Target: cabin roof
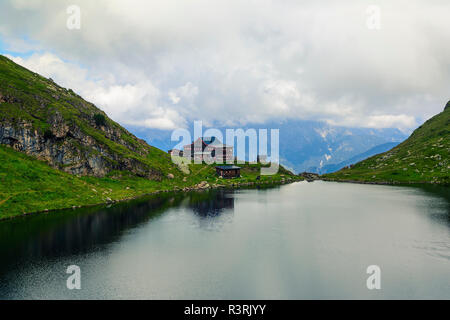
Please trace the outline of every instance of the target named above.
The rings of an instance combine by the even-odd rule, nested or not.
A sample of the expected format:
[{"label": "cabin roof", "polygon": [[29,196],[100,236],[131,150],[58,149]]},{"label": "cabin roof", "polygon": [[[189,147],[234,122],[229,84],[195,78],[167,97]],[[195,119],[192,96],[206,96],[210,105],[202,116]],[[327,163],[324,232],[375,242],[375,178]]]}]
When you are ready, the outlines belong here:
[{"label": "cabin roof", "polygon": [[214,137],[203,137],[199,139],[202,139],[203,142],[208,145],[214,142],[215,140],[216,142],[216,137],[212,136]]},{"label": "cabin roof", "polygon": [[186,147],[187,147],[195,145],[197,141],[201,142],[204,146],[210,146],[216,148],[232,148],[232,146],[224,144],[218,139],[217,138],[213,136],[214,137],[200,137],[190,144],[183,146]]},{"label": "cabin roof", "polygon": [[216,139],[211,143],[207,145],[212,146],[218,148],[230,148],[231,146],[221,143],[218,139]]},{"label": "cabin roof", "polygon": [[216,168],[223,170],[231,170],[240,169],[242,168],[234,165],[225,165],[223,166],[216,166]]}]

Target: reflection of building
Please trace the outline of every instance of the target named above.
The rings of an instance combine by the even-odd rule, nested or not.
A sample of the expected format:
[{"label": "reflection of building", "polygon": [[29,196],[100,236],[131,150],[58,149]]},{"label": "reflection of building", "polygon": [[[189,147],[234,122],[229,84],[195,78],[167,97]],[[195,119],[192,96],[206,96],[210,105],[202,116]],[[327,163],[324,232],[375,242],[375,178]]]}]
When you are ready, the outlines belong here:
[{"label": "reflection of building", "polygon": [[189,207],[196,213],[200,216],[204,217],[208,217],[219,216],[224,210],[229,209],[234,209],[234,200],[232,192],[225,190],[215,190],[205,193],[193,193],[190,197]]},{"label": "reflection of building", "polygon": [[196,139],[196,141],[188,145],[184,145],[183,152],[184,157],[188,158],[195,161],[209,161],[213,162],[220,163],[233,160],[233,147],[223,144],[215,137],[204,137]]},{"label": "reflection of building", "polygon": [[240,177],[240,167],[232,165],[227,165],[225,166],[216,166],[216,172],[220,177],[227,178],[231,178]]}]

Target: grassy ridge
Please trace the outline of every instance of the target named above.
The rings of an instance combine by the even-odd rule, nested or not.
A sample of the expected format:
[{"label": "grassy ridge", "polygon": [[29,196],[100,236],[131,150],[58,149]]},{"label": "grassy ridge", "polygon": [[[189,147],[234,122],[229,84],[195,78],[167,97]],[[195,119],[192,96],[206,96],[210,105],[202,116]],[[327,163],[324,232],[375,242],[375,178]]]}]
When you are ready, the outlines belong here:
[{"label": "grassy ridge", "polygon": [[[94,142],[90,145],[81,145],[80,140],[74,139],[71,131],[62,139],[55,139],[55,144],[67,142],[80,152],[75,156],[80,156],[84,160],[91,155],[99,155],[98,146],[107,151],[101,155],[114,168],[118,167],[117,161],[106,155],[113,154],[118,160],[131,159],[137,161],[150,171],[154,172],[163,177],[167,175],[168,171],[176,171],[177,167],[171,162],[168,153],[148,145],[145,141],[139,139],[111,119],[101,110],[91,103],[86,101],[70,89],[63,88],[52,81],[17,64],[4,56],[0,55],[0,123],[20,127],[26,123],[30,125],[32,130],[36,130],[40,136],[51,136],[52,122],[56,116],[61,117],[64,123],[73,130],[80,130],[83,134],[93,138]],[[96,120],[100,116],[103,120],[100,126]]]},{"label": "grassy ridge", "polygon": [[327,180],[344,181],[370,182],[377,183],[432,183],[450,185],[450,164],[449,160],[450,146],[450,101],[445,107],[444,111],[430,119],[417,129],[413,133],[408,139],[394,148],[387,152],[371,157],[348,168],[345,168],[335,173],[323,175],[322,178]]},{"label": "grassy ridge", "polygon": [[216,177],[214,165],[196,164],[188,165],[189,173],[176,174],[174,179],[166,179],[158,181],[137,177],[122,171],[111,172],[108,176],[102,178],[87,176],[81,177],[69,174],[53,168],[49,166],[44,162],[16,151],[8,146],[0,145],[0,219],[12,217],[26,213],[59,209],[103,203],[110,201],[128,199],[155,192],[162,191],[176,190],[194,186],[205,180],[212,188],[216,185],[229,186],[233,184],[260,183],[279,183],[284,179],[300,179],[281,167],[279,173],[273,176],[261,176],[260,180],[255,179],[260,173],[261,164],[242,164],[241,178],[235,179],[220,179]]}]

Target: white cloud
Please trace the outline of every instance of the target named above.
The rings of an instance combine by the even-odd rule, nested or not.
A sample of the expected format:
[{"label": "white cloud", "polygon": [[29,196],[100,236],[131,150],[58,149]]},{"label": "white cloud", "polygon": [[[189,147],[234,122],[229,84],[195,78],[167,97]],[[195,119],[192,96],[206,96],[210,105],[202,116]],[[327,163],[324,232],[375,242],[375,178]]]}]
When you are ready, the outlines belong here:
[{"label": "white cloud", "polygon": [[169,95],[169,99],[171,100],[173,104],[177,104],[179,103],[181,99],[174,91],[171,91],[167,94]]},{"label": "white cloud", "polygon": [[73,63],[65,62],[53,54],[47,53],[41,54],[34,54],[27,58],[15,57],[10,55],[6,55],[15,62],[29,69],[46,77],[50,77],[59,84],[63,86],[68,86],[84,91],[86,84],[88,74],[87,70],[80,67]]},{"label": "white cloud", "polygon": [[182,102],[182,99],[185,104],[192,104],[194,100],[198,94],[199,91],[197,87],[190,82],[187,82],[186,84],[176,89],[172,90],[169,91],[168,95],[173,104],[178,104],[181,100]]},{"label": "white cloud", "polygon": [[440,0],[422,1],[418,0],[376,1],[381,9],[381,30],[373,31],[366,27],[366,3],[359,0],[317,2],[313,1],[223,0],[211,1],[207,0],[187,1],[177,0],[155,1],[131,0],[126,2],[117,0],[77,1],[81,9],[82,30],[70,31],[65,27],[67,16],[65,10],[72,1],[40,1],[6,0],[0,2],[0,34],[4,43],[13,51],[42,50],[30,57],[16,61],[73,89],[95,103],[117,121],[148,127],[168,128],[182,126],[195,119],[201,119],[206,123],[239,124],[289,118],[323,120],[334,124],[380,128],[393,126],[406,130],[441,110],[448,99],[448,88],[450,84],[450,37],[449,2]]},{"label": "white cloud", "polygon": [[329,124],[333,125],[353,127],[382,128],[397,128],[404,132],[404,133],[408,133],[410,128],[416,127],[417,123],[415,117],[408,115],[403,114],[397,115],[393,115],[388,114],[384,115],[372,115],[366,116],[362,115],[356,116],[350,116],[343,119],[341,121],[337,120],[326,120]]},{"label": "white cloud", "polygon": [[400,115],[385,115],[369,116],[365,123],[365,126],[375,128],[393,127],[397,127],[401,129],[405,129],[410,128],[416,125],[416,122],[414,117],[402,114]]},{"label": "white cloud", "polygon": [[[94,103],[106,112],[114,120],[124,124],[162,129],[172,129],[185,125],[184,119],[175,111],[170,109],[170,107],[162,107],[161,95],[159,89],[154,86],[150,81],[144,81],[133,84],[118,85],[114,77],[106,75],[103,80],[95,80],[89,79],[87,70],[63,61],[53,54],[45,53],[43,54],[34,54],[28,58],[15,57],[8,55],[12,60],[35,72],[42,74],[43,76],[50,77],[59,84],[68,88],[75,88],[76,92],[83,96],[87,100]],[[181,90],[181,93],[186,92],[185,96],[189,91]]]}]

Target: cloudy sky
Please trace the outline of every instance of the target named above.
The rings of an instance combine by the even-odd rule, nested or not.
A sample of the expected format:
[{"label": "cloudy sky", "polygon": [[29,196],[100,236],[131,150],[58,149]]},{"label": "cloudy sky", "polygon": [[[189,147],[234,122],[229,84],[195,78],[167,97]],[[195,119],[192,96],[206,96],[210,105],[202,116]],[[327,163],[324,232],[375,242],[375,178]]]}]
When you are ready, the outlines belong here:
[{"label": "cloudy sky", "polygon": [[[112,118],[122,124],[144,128],[172,129],[186,126],[198,118],[210,125],[242,125],[272,120],[295,119],[325,120],[331,124],[377,128],[394,127],[407,130],[415,127],[425,119],[441,111],[450,96],[450,1],[446,0],[343,0],[339,1],[263,0],[69,0],[0,0],[0,51],[19,63],[72,89],[107,112]],[[67,7],[75,3],[81,10],[81,29],[67,29]],[[377,8],[380,14],[380,29],[373,26]]]}]

